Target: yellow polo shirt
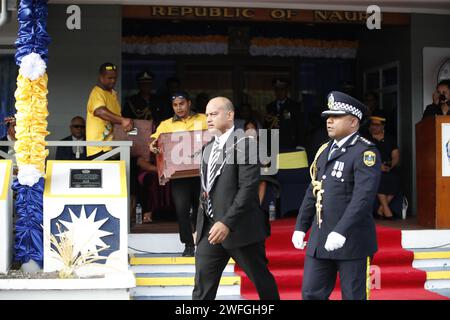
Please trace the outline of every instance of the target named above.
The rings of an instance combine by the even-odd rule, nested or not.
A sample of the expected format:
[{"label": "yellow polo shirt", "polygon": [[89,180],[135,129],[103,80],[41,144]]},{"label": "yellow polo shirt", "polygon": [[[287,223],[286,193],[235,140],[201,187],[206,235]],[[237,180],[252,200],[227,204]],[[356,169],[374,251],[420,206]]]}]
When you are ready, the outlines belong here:
[{"label": "yellow polo shirt", "polygon": [[187,119],[182,119],[175,117],[170,118],[161,122],[159,126],[157,127],[156,132],[151,135],[151,139],[152,138],[158,139],[159,135],[163,133],[176,132],[184,131],[205,130],[207,129],[206,116],[207,115],[199,113],[195,113],[185,118]]},{"label": "yellow polo shirt", "polygon": [[[95,110],[100,107],[106,107],[111,112],[117,115],[121,116],[121,108],[117,96],[117,92],[113,90],[111,91],[105,90],[96,85],[91,91],[87,105],[86,130],[86,141],[112,141],[113,137],[113,124],[94,115]],[[98,147],[88,146],[86,152],[88,157],[103,151],[106,152],[111,150],[111,147]]]}]

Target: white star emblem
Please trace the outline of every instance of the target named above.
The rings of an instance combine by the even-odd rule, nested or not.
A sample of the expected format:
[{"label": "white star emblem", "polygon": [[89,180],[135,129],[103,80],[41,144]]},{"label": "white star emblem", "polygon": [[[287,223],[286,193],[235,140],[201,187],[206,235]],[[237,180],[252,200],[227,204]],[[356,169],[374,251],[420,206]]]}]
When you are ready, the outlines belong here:
[{"label": "white star emblem", "polygon": [[[113,233],[101,230],[101,226],[109,219],[107,218],[97,221],[95,221],[97,211],[97,207],[88,218],[86,215],[85,207],[83,206],[79,217],[76,216],[73,211],[69,208],[69,212],[71,217],[71,222],[59,220],[59,222],[67,228],[67,232],[72,233],[73,244],[74,246],[73,255],[76,256],[80,253],[85,254],[89,252],[97,253],[99,248],[107,247],[106,243],[101,240],[102,237],[114,234]],[[56,235],[61,237],[61,234]]]}]

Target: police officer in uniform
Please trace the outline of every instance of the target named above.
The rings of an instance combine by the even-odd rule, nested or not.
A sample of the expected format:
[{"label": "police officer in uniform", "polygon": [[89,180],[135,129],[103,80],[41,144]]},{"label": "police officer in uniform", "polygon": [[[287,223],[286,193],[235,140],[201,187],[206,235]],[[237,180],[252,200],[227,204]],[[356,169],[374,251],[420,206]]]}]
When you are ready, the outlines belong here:
[{"label": "police officer in uniform", "polygon": [[304,144],[304,127],[300,104],[288,97],[289,81],[285,79],[274,79],[272,83],[273,84],[276,100],[266,106],[266,116],[264,120],[264,129],[279,129],[279,134],[280,150],[288,150]]},{"label": "police officer in uniform", "polygon": [[292,241],[296,249],[304,249],[305,245],[304,238],[307,231],[312,228],[307,247],[302,288],[302,297],[306,300],[317,299],[321,300],[328,299],[335,286],[336,276],[339,271],[342,299],[360,300],[369,298],[370,287],[369,276],[369,266],[371,258],[377,250],[376,231],[372,210],[380,179],[380,156],[374,144],[359,135],[358,131],[360,123],[367,111],[366,107],[359,101],[343,93],[335,91],[328,95],[328,109],[321,114],[327,118],[327,129],[330,141],[321,146],[310,169],[312,182],[307,191],[300,209]]},{"label": "police officer in uniform", "polygon": [[161,109],[159,105],[159,101],[151,94],[152,89],[153,77],[154,77],[152,73],[148,71],[145,71],[138,74],[136,78],[137,84],[138,84],[139,92],[128,99],[127,100],[124,107],[122,111],[122,116],[134,119],[149,120],[153,120],[157,125],[163,120],[165,119]]},{"label": "police officer in uniform", "polygon": [[[127,99],[122,111],[122,116],[134,119],[153,121],[152,126],[152,133],[162,119],[162,116],[158,101],[152,94],[152,87],[154,75],[148,71],[142,71],[136,77],[136,79],[139,91]],[[130,157],[130,184],[131,206],[134,211],[137,202],[143,202],[143,199],[139,199],[138,184],[138,173],[139,169],[138,164],[138,157]],[[148,214],[144,214],[143,219],[143,223],[150,223],[151,219]]]}]

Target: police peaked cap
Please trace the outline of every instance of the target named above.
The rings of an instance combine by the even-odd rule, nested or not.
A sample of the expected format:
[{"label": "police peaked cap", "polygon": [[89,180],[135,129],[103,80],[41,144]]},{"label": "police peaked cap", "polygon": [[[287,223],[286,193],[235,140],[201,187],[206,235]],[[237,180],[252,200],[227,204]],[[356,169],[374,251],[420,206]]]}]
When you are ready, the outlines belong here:
[{"label": "police peaked cap", "polygon": [[332,91],[328,96],[328,110],[322,112],[322,117],[345,115],[349,114],[357,117],[361,121],[366,114],[367,116],[368,109],[365,105],[356,99],[344,93],[337,91]]},{"label": "police peaked cap", "polygon": [[152,81],[153,79],[153,74],[150,72],[146,71],[138,74],[136,78],[137,80],[137,81],[141,82]]}]

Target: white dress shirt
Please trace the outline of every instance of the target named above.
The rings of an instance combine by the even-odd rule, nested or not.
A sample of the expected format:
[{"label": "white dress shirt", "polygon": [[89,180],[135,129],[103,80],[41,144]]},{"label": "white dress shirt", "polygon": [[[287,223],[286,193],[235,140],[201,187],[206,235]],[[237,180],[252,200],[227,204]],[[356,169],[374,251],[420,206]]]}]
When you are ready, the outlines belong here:
[{"label": "white dress shirt", "polygon": [[[219,140],[219,144],[218,149],[221,150],[222,150],[226,142],[234,130],[234,124],[233,126],[220,136],[214,136],[216,137],[214,138]],[[208,163],[207,181],[209,180],[210,172],[211,174],[212,166],[210,165],[212,158],[214,149],[213,151],[212,148],[209,156]]]},{"label": "white dress shirt", "polygon": [[336,144],[340,149],[353,135],[357,132],[354,132],[338,141],[336,140],[333,141],[333,145]]},{"label": "white dress shirt", "polygon": [[[73,153],[76,155],[76,159],[79,159],[81,154],[85,153],[84,152],[83,147],[79,146],[73,146],[72,149]],[[72,140],[75,141],[84,141],[83,138],[79,139],[75,138],[77,137],[72,136]]]}]

